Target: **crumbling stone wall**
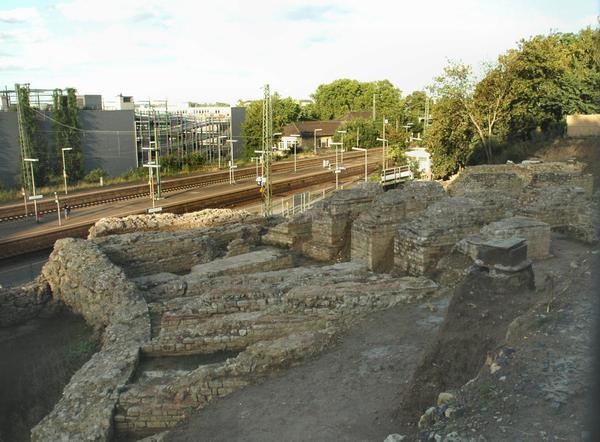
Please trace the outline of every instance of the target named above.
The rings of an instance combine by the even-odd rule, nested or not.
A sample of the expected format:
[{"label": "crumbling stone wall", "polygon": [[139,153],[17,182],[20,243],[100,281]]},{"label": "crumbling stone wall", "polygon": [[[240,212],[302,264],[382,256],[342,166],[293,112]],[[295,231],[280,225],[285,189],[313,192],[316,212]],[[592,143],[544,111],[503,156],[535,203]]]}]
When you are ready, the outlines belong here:
[{"label": "crumbling stone wall", "polygon": [[481,227],[489,221],[489,212],[479,201],[460,197],[451,197],[437,202],[432,205],[416,219],[402,225],[398,228],[394,243],[394,264],[397,271],[411,275],[432,275],[439,260],[450,252],[456,242],[468,235],[478,233]]},{"label": "crumbling stone wall", "polygon": [[140,346],[150,339],[150,322],[147,305],[133,283],[128,281],[122,270],[112,264],[96,245],[88,241],[70,238],[57,241],[48,262],[41,271],[50,286],[54,297],[85,318],[87,322],[99,328],[104,328],[102,349],[91,358],[73,377],[63,392],[63,396],[51,412],[32,430],[31,437],[33,441],[63,440],[110,440],[113,432],[113,414],[120,390],[129,380],[137,363]]},{"label": "crumbling stone wall", "polygon": [[310,212],[312,217],[310,241],[304,243],[302,247],[303,253],[312,258],[322,261],[345,260],[350,259],[351,229],[352,223],[363,211],[367,210],[375,197],[382,192],[380,185],[364,185],[356,188],[337,191],[329,198],[318,203]]},{"label": "crumbling stone wall", "polygon": [[419,181],[409,181],[396,189],[390,190],[376,197],[369,210],[364,211],[352,225],[351,234],[351,260],[366,264],[368,269],[379,272],[389,271],[393,266],[393,241],[398,225],[411,219],[426,209],[431,204],[446,196],[441,185],[437,182]]},{"label": "crumbling stone wall", "polygon": [[270,228],[267,233],[262,239],[263,244],[272,245],[289,248],[295,251],[301,252],[303,247],[304,243],[310,239],[312,230],[312,216],[310,211],[297,214],[290,219]]},{"label": "crumbling stone wall", "polygon": [[46,281],[42,278],[39,278],[34,281],[22,286],[7,288],[0,288],[0,327],[5,327],[17,325],[25,322],[30,319],[46,314],[52,314],[56,308],[58,308],[57,304],[52,302],[50,289]]},{"label": "crumbling stone wall", "polygon": [[552,228],[564,230],[576,238],[586,242],[592,243],[598,240],[597,224],[592,201],[587,195],[586,191],[580,187],[556,186],[530,191],[522,200],[523,204],[517,213],[524,216],[534,218],[549,224]]},{"label": "crumbling stone wall", "polygon": [[129,233],[149,231],[172,231],[186,229],[195,229],[205,227],[213,227],[227,224],[244,222],[249,223],[260,221],[260,218],[248,212],[240,210],[224,209],[205,209],[205,210],[178,215],[169,213],[163,213],[148,215],[134,215],[123,217],[109,217],[100,219],[89,231],[88,239],[109,235]]},{"label": "crumbling stone wall", "polygon": [[142,275],[162,272],[181,273],[188,272],[192,266],[208,262],[219,257],[247,251],[253,248],[260,243],[260,235],[262,228],[259,224],[230,224],[224,226],[198,229],[184,230],[173,232],[142,232],[100,237],[93,240],[108,257],[113,262],[123,268],[129,277],[136,277]]},{"label": "crumbling stone wall", "polygon": [[517,216],[496,221],[485,226],[481,229],[481,235],[486,238],[504,239],[513,238],[524,238],[527,242],[529,259],[542,259],[550,256],[551,231],[550,225],[535,219],[526,217]]},{"label": "crumbling stone wall", "polygon": [[518,197],[523,191],[550,186],[573,186],[583,188],[588,196],[592,194],[593,180],[592,175],[584,173],[582,164],[573,162],[553,162],[549,163],[485,165],[467,167],[447,188],[451,195],[463,195],[469,191],[478,191],[497,190]]}]

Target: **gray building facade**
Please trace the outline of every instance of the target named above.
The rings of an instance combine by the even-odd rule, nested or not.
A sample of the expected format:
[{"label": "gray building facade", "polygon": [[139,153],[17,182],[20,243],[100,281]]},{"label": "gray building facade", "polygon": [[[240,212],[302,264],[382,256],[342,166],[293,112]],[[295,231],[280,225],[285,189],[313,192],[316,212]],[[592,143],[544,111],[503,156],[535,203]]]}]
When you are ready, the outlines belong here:
[{"label": "gray building facade", "polygon": [[[134,129],[134,110],[107,111],[99,110],[80,110],[78,114],[79,125],[82,130],[81,143],[84,161],[85,172],[98,168],[106,170],[110,176],[117,176],[136,166],[137,159]],[[14,186],[16,177],[20,174],[20,148],[18,138],[18,124],[16,112],[0,112],[0,185],[6,188]],[[40,129],[47,135],[48,148],[54,150],[53,123],[45,118],[41,123]]]}]

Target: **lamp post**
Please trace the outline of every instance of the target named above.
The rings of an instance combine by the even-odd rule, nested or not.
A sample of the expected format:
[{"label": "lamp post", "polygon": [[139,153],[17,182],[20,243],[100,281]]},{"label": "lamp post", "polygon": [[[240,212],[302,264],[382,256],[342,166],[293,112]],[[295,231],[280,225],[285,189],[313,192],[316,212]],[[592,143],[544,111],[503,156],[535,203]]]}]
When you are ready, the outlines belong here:
[{"label": "lamp post", "polygon": [[343,167],[343,162],[344,144],[344,134],[348,133],[347,132],[346,130],[338,130],[337,132],[341,134],[341,158],[340,162]]},{"label": "lamp post", "polygon": [[60,204],[58,197],[57,192],[54,192],[55,202],[57,206],[58,224],[59,226],[63,225],[61,223]]},{"label": "lamp post", "polygon": [[339,174],[341,170],[338,164],[338,146],[343,144],[339,142],[333,142],[330,144],[335,145],[336,149],[335,162],[335,168],[334,172],[336,177],[336,191],[339,187]]},{"label": "lamp post", "polygon": [[233,149],[234,143],[238,140],[228,139],[227,142],[230,143],[230,151],[229,172],[229,183],[231,184],[235,184],[235,182],[234,169],[238,167],[234,164],[234,154]]},{"label": "lamp post", "polygon": [[316,134],[318,132],[323,130],[319,128],[316,129],[315,128],[313,132],[314,138],[314,154],[317,154]]},{"label": "lamp post", "polygon": [[300,134],[292,134],[289,136],[295,138],[294,143],[294,173],[298,172],[297,171],[297,149],[298,139],[300,136]]},{"label": "lamp post", "polygon": [[382,168],[384,171],[386,167],[386,143],[388,140],[384,138],[377,138],[377,141],[381,141],[382,143],[383,149]]},{"label": "lamp post", "polygon": [[386,148],[386,143],[387,143],[385,126],[388,124],[388,120],[383,117],[382,122],[382,139],[386,141],[383,141],[383,154],[382,152],[383,158],[382,157],[383,168],[385,169],[387,165]]},{"label": "lamp post", "polygon": [[28,158],[24,158],[23,161],[29,162],[30,166],[32,185],[32,194],[29,198],[33,200],[34,204],[34,210],[36,223],[39,223],[39,220],[37,208],[37,201],[38,197],[36,194],[34,174],[33,163],[35,162],[39,162],[39,159]]},{"label": "lamp post", "polygon": [[65,195],[68,195],[67,182],[66,164],[65,159],[65,151],[70,151],[74,149],[70,147],[68,148],[61,148],[62,154],[63,171],[64,185]]}]

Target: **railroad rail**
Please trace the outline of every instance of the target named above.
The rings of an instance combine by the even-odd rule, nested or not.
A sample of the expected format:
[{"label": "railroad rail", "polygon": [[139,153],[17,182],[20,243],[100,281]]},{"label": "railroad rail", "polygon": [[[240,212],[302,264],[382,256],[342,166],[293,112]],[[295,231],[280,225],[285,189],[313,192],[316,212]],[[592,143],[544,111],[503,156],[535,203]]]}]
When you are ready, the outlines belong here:
[{"label": "railroad rail", "polygon": [[[86,237],[90,227],[94,226],[95,220],[90,220],[59,227],[55,227],[36,232],[19,235],[13,235],[6,239],[0,240],[0,259],[18,256],[23,254],[51,248],[57,239],[68,237]],[[171,203],[165,201],[162,205],[162,212],[174,213],[178,214],[210,208],[218,208],[233,207],[261,200],[261,195],[257,187],[252,183],[240,188],[233,188],[219,194],[193,198],[182,201],[175,201]],[[284,194],[307,187],[332,181],[334,175],[330,171],[324,170],[305,174],[301,176],[278,180],[273,183],[273,196]],[[347,166],[341,178],[364,174],[364,164]],[[143,214],[145,210],[141,208],[128,211],[118,216]],[[370,174],[380,166],[375,160],[367,166]]]},{"label": "railroad rail", "polygon": [[[67,205],[74,209],[145,197],[150,196],[148,183],[142,183],[114,188],[102,189],[70,195],[61,195],[59,199],[62,206]],[[229,170],[223,170],[203,174],[166,180],[161,182],[161,192],[166,193],[197,188],[228,182],[229,178]],[[25,212],[23,203],[0,206],[0,222],[16,220],[25,218]],[[323,160],[334,158],[336,154],[329,154],[321,156],[298,160],[298,170],[319,166]],[[55,213],[57,208],[53,197],[37,201],[39,215]],[[236,181],[242,181],[254,177],[256,172],[255,167],[250,166],[236,170],[235,175]],[[272,167],[273,173],[291,172],[294,168],[293,161],[274,162]],[[345,158],[350,159],[363,156],[349,151]],[[27,216],[33,216],[32,206]],[[374,148],[372,153],[376,154],[378,149]]]}]

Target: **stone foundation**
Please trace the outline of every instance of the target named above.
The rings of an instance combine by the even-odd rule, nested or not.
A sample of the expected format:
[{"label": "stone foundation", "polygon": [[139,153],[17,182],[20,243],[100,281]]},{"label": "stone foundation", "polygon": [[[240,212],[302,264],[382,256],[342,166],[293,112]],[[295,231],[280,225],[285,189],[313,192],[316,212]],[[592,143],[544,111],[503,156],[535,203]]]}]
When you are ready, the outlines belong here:
[{"label": "stone foundation", "polygon": [[413,218],[426,209],[431,204],[446,196],[441,185],[436,182],[412,181],[405,183],[396,189],[388,191],[377,197],[368,211],[363,212],[352,225],[351,234],[351,260],[365,264],[370,271],[383,272],[391,270],[393,266],[393,240],[397,229],[400,224]]},{"label": "stone foundation", "polygon": [[320,261],[341,261],[350,259],[351,236],[350,232],[353,221],[364,211],[368,209],[372,201],[377,195],[382,193],[381,187],[377,185],[366,185],[358,188],[337,191],[329,198],[318,203],[311,211],[312,222],[311,227],[311,239],[303,244],[302,249],[303,253],[310,257]]},{"label": "stone foundation", "polygon": [[485,223],[489,222],[489,213],[483,205],[475,200],[459,197],[451,197],[433,204],[420,216],[414,220],[401,225],[397,231],[394,243],[394,264],[397,271],[411,275],[432,275],[435,271],[438,261],[444,256],[448,254],[456,242],[468,235],[476,234]]}]

